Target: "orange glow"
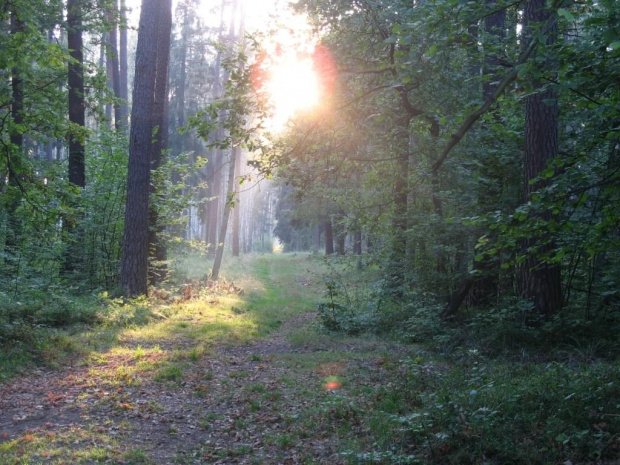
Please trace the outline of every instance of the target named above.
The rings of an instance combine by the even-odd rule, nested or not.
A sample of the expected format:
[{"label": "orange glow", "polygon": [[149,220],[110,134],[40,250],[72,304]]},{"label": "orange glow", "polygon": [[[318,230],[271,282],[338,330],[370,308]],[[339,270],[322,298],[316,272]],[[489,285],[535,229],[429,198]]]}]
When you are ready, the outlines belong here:
[{"label": "orange glow", "polygon": [[333,390],[338,389],[341,387],[341,383],[337,381],[330,381],[332,382],[327,382],[325,385],[325,389],[328,390]]}]

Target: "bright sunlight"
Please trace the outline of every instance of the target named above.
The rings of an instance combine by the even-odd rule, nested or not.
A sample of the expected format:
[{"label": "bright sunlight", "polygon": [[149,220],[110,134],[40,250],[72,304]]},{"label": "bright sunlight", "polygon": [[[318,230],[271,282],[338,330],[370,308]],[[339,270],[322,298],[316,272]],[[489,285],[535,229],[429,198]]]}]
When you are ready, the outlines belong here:
[{"label": "bright sunlight", "polygon": [[[267,123],[267,129],[276,131],[282,129],[295,115],[310,112],[318,107],[323,97],[323,86],[320,67],[320,63],[316,63],[316,45],[308,26],[307,18],[302,15],[293,15],[290,10],[282,9],[279,13],[278,23],[287,25],[275,28],[263,44],[264,50],[264,55],[258,59],[258,79],[255,83],[258,92],[263,94],[272,113],[271,118]],[[270,29],[269,24],[264,22],[263,27]]]},{"label": "bright sunlight", "polygon": [[265,87],[273,113],[270,125],[272,129],[282,128],[296,113],[310,110],[318,104],[320,99],[320,92],[319,81],[311,58],[301,58],[291,55],[282,58],[273,64],[268,73],[267,82]]}]

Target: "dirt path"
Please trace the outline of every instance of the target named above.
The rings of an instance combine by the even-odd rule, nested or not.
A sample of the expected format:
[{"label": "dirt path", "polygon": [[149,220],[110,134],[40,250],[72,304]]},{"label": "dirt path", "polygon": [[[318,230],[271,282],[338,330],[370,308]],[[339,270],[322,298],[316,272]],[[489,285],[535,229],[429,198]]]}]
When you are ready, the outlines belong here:
[{"label": "dirt path", "polygon": [[[284,322],[279,330],[250,344],[216,344],[205,352],[187,352],[194,342],[182,338],[136,352],[137,341],[126,338],[117,350],[57,371],[39,370],[0,387],[0,464],[20,463],[18,457],[29,457],[27,463],[107,463],[126,464],[231,463],[291,464],[302,463],[346,463],[340,452],[344,435],[338,432],[340,416],[353,415],[342,402],[341,380],[349,376],[363,376],[367,382],[377,382],[385,376],[380,355],[397,349],[369,343],[328,340],[328,345],[315,341],[290,343],[290,335],[314,323],[315,315],[308,311]],[[165,358],[174,362],[157,371],[153,369]],[[361,425],[359,431],[347,431],[346,435],[364,435]],[[2,458],[3,445],[8,453]]]}]

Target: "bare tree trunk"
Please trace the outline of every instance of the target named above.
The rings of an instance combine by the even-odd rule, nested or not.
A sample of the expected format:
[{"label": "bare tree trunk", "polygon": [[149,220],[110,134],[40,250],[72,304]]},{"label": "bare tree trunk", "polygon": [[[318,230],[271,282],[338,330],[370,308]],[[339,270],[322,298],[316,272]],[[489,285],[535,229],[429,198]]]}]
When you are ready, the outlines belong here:
[{"label": "bare tree trunk", "polygon": [[330,255],[334,253],[333,231],[332,224],[330,218],[324,222],[325,236],[325,255]]},{"label": "bare tree trunk", "polygon": [[[222,173],[224,154],[222,147],[216,147],[213,168],[214,171],[211,192],[212,201],[209,210],[209,225],[208,244],[214,244],[213,252],[214,254],[221,239],[218,235],[218,224],[221,229],[220,206],[222,202],[222,183],[223,185]],[[214,94],[216,99],[222,98],[225,92],[226,85],[229,78],[229,74],[226,70],[221,76],[222,51],[216,56],[215,73]],[[235,16],[237,1],[233,0],[232,5],[232,13],[230,19],[228,34],[229,45],[233,41],[235,33]],[[225,136],[222,128],[226,119],[226,115],[225,111],[221,111],[219,115],[219,124],[220,128],[217,132],[216,137],[216,141],[221,141]],[[222,1],[222,14],[220,26],[220,41],[222,38],[225,1]]]},{"label": "bare tree trunk", "polygon": [[154,98],[157,68],[157,52],[158,34],[170,35],[170,30],[157,30],[160,23],[159,15],[170,14],[170,0],[143,0],[136,53],[136,64],[131,121],[127,193],[124,236],[122,252],[120,281],[126,295],[130,297],[147,294],[149,206],[151,160]]},{"label": "bare tree trunk", "polygon": [[[235,204],[233,212],[232,249],[232,253],[234,257],[239,257],[240,253],[241,217],[241,199],[239,194],[237,191],[235,198]],[[241,172],[241,153],[239,153],[239,160],[236,160],[234,178],[236,181],[239,177]]]},{"label": "bare tree trunk", "polygon": [[[155,131],[155,135],[151,152],[151,171],[157,170],[160,166],[164,157],[163,152],[167,149],[168,135],[167,112],[168,104],[168,74],[170,50],[171,10],[171,0],[165,0],[164,10],[160,16],[159,21],[157,39],[157,67],[155,79],[155,85],[153,107],[153,127]],[[162,236],[164,229],[159,223],[159,214],[156,206],[151,201],[149,208],[149,277],[151,284],[159,284],[167,277],[167,251]],[[152,199],[157,193],[157,186],[151,181],[150,186],[150,195]]]},{"label": "bare tree trunk", "polygon": [[[108,16],[111,26],[108,37],[109,39],[106,45],[108,69],[109,71],[108,77],[112,85],[111,87],[117,100],[121,100],[121,88],[119,62],[117,15],[117,1],[110,5],[112,9],[108,12]],[[121,127],[121,123],[123,117],[120,103],[117,101],[114,105],[114,125],[117,130]]]},{"label": "bare tree trunk", "polygon": [[398,161],[398,170],[396,177],[393,196],[394,210],[392,222],[394,235],[392,241],[390,262],[388,274],[389,284],[390,288],[396,289],[403,285],[405,280],[405,265],[407,245],[406,240],[408,201],[409,153],[402,153]]},{"label": "bare tree trunk", "polygon": [[[7,231],[2,249],[10,254],[15,253],[21,237],[21,223],[16,214],[22,197],[19,178],[19,167],[22,162],[24,140],[21,126],[24,120],[23,116],[24,104],[23,81],[19,64],[16,64],[11,70],[11,115],[12,123],[9,130],[10,149],[8,151],[7,163],[9,188],[7,192],[9,200],[7,211]],[[10,20],[11,35],[21,33],[24,29],[24,23],[17,5],[11,3]]]},{"label": "bare tree trunk", "polygon": [[[112,80],[111,75],[112,75],[110,62],[106,55],[107,41],[107,33],[103,32],[101,39],[99,59],[99,64],[100,68],[105,69],[107,79],[106,84],[108,89],[112,89]],[[105,125],[107,129],[111,129],[112,123],[112,104],[109,102],[101,102],[100,106],[102,112],[105,116]]]},{"label": "bare tree trunk", "polygon": [[362,234],[361,230],[357,229],[354,233],[353,249],[353,253],[356,255],[361,255],[362,253]]},{"label": "bare tree trunk", "polygon": [[228,222],[231,210],[231,205],[233,201],[234,191],[234,177],[236,161],[240,153],[240,147],[234,147],[231,152],[229,163],[227,195],[227,199],[224,207],[221,226],[219,234],[219,242],[216,249],[215,259],[211,275],[211,277],[214,281],[218,279],[222,260],[227,230]]},{"label": "bare tree trunk", "polygon": [[[525,158],[524,162],[525,174],[524,184],[526,202],[530,199],[533,193],[550,184],[553,178],[530,184],[558,153],[558,123],[559,111],[556,92],[538,81],[534,86],[539,90],[527,96],[525,100]],[[563,301],[560,266],[551,264],[539,257],[549,252],[556,246],[552,240],[533,237],[524,240],[523,246],[528,256],[522,268],[521,283],[521,295],[533,304],[534,310],[540,315],[548,319],[562,309]],[[554,43],[557,26],[553,13],[547,9],[545,0],[528,0],[524,13],[526,35],[533,35],[534,28],[542,26],[547,37],[547,45]],[[544,221],[551,220],[552,216],[548,211],[540,215]],[[546,67],[553,66],[547,60]]]},{"label": "bare tree trunk", "polygon": [[84,147],[81,135],[75,133],[85,126],[85,117],[83,60],[82,19],[82,9],[81,0],[67,0],[67,24],[68,44],[70,59],[68,69],[69,121],[78,128],[72,128],[69,137],[69,181],[76,186],[85,187],[85,170]]},{"label": "bare tree trunk", "polygon": [[[84,130],[85,124],[85,98],[84,75],[83,42],[82,34],[83,26],[82,21],[83,9],[82,0],[67,0],[67,34],[70,59],[68,63],[68,100],[70,128],[69,137],[68,175],[70,184],[84,189],[86,183],[85,168]],[[66,216],[63,222],[63,227],[70,237],[68,246],[64,254],[63,271],[68,272],[75,270],[77,261],[82,256],[76,248],[81,239],[71,236],[78,235],[75,217]]]},{"label": "bare tree trunk", "polygon": [[125,0],[120,0],[120,30],[119,69],[120,91],[120,97],[122,100],[120,107],[121,113],[121,123],[123,127],[127,127],[128,123],[129,110],[128,103],[129,99],[128,90],[128,41],[127,30],[126,7]]}]

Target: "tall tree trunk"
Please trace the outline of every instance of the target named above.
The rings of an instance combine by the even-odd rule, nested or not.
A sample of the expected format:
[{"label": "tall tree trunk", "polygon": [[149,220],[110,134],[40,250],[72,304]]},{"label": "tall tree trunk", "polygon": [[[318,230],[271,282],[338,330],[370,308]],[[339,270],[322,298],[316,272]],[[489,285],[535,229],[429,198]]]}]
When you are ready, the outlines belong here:
[{"label": "tall tree trunk", "polygon": [[[15,214],[20,204],[22,195],[19,178],[24,140],[21,126],[23,122],[24,96],[20,65],[16,64],[11,70],[11,90],[12,94],[11,105],[11,115],[12,123],[9,130],[10,147],[7,154],[8,184],[8,204],[6,213],[7,227],[3,249],[10,253],[15,253],[21,236],[21,223]],[[10,21],[11,34],[18,34],[24,31],[24,23],[16,5],[11,3]],[[19,57],[15,57],[15,62],[19,63]]]},{"label": "tall tree trunk", "polygon": [[362,253],[362,231],[358,229],[354,232],[353,249],[353,253],[356,255],[361,255]]},{"label": "tall tree trunk", "polygon": [[[112,89],[111,66],[109,60],[106,56],[107,52],[106,51],[108,39],[107,38],[107,32],[102,34],[99,55],[99,66],[101,69],[105,69],[107,79],[106,84],[108,89]],[[105,125],[107,129],[111,129],[112,123],[112,103],[101,101],[100,106],[101,114],[105,115]]]},{"label": "tall tree trunk", "polygon": [[170,34],[170,31],[158,31],[161,14],[170,14],[169,0],[143,0],[141,13],[136,56],[135,74],[131,120],[128,174],[124,236],[122,252],[120,281],[126,295],[130,297],[147,294],[148,260],[148,245],[150,177],[153,124],[154,96],[157,70],[157,45],[158,34]]},{"label": "tall tree trunk", "polygon": [[219,235],[219,241],[217,245],[214,263],[211,275],[211,277],[214,281],[218,279],[221,266],[227,230],[231,209],[231,205],[233,201],[234,187],[234,177],[236,161],[240,154],[240,147],[234,147],[231,152],[229,163],[227,194],[226,202],[224,207]]},{"label": "tall tree trunk", "polygon": [[[530,200],[533,193],[549,185],[553,178],[530,184],[558,153],[558,118],[559,112],[556,92],[551,88],[537,81],[533,86],[538,90],[525,98],[525,158],[524,162],[525,174],[524,184],[526,201]],[[540,315],[548,319],[561,310],[563,303],[560,266],[550,264],[540,257],[554,249],[554,242],[550,240],[541,241],[539,237],[525,239],[523,245],[528,256],[522,268],[521,281],[521,292],[523,297],[532,303],[535,311]],[[532,36],[537,28],[542,27],[542,32],[547,38],[547,46],[553,45],[557,31],[557,25],[553,12],[547,9],[545,0],[529,0],[525,7],[524,15],[526,35]],[[551,213],[547,211],[541,214],[542,219],[548,222],[552,217]],[[547,69],[554,65],[547,59],[545,65]]]},{"label": "tall tree trunk", "polygon": [[[211,182],[209,212],[210,217],[208,224],[208,244],[212,245],[209,250],[210,254],[215,254],[219,240],[218,235],[218,225],[220,218],[220,198],[222,190],[222,172],[223,149],[219,148],[214,149],[213,170],[213,177]],[[217,130],[218,135],[216,137],[221,141],[221,135],[222,130]]]},{"label": "tall tree trunk", "polygon": [[117,2],[116,0],[110,5],[111,9],[108,13],[108,19],[110,23],[110,28],[108,38],[106,45],[107,57],[109,76],[114,94],[117,101],[114,104],[114,125],[117,130],[120,129],[123,117],[120,103],[121,95],[120,68],[119,61],[118,38],[118,13]]},{"label": "tall tree trunk", "polygon": [[[206,235],[205,239],[208,245],[208,253],[214,257],[217,244],[217,239],[218,203],[219,190],[215,189],[220,180],[218,171],[221,163],[221,154],[218,148],[213,147],[210,154],[209,161],[207,165],[207,178],[208,180],[207,193],[208,202],[205,209],[205,213]],[[221,60],[221,50],[219,50],[215,60],[213,79],[214,77],[213,92],[214,99],[219,99],[222,93]],[[222,0],[220,15],[221,13],[218,39],[221,43],[223,37],[225,0]],[[215,136],[216,141],[220,139],[220,131],[218,130]]]},{"label": "tall tree trunk", "polygon": [[[498,78],[493,78],[501,73],[501,62],[497,48],[504,41],[506,33],[506,8],[501,8],[485,18],[484,23],[485,39],[487,43],[483,66],[483,100],[488,100],[496,89]],[[498,262],[485,258],[474,262],[473,267],[480,275],[475,281],[471,290],[472,304],[477,305],[488,305],[496,298],[498,285]],[[484,178],[492,179],[494,175],[492,170],[488,169],[488,163],[482,163],[481,171]],[[488,8],[494,10],[497,6],[497,0],[487,0]],[[489,204],[489,199],[479,199],[479,204]],[[488,189],[484,192],[480,192],[480,196],[489,197]],[[484,231],[489,235],[494,232]],[[496,182],[501,183],[500,178]],[[493,203],[497,200],[493,199]]]},{"label": "tall tree trunk", "polygon": [[[171,11],[171,0],[165,0],[164,9],[160,15],[159,20],[157,39],[157,67],[155,79],[155,85],[153,107],[153,126],[155,133],[151,153],[151,171],[157,170],[161,165],[163,158],[163,152],[167,149],[168,133],[167,105],[168,99],[168,74],[170,51]],[[149,277],[151,284],[159,284],[164,280],[167,274],[167,251],[162,236],[164,229],[159,223],[158,207],[151,202],[149,206]],[[157,186],[150,182],[150,195],[152,199],[157,194]]]},{"label": "tall tree trunk", "polygon": [[[337,224],[336,245],[336,250],[338,255],[345,255],[346,234],[346,230],[344,226],[340,220],[340,224]],[[338,213],[339,219],[344,219],[345,212],[341,209]]]},{"label": "tall tree trunk", "polygon": [[[12,93],[11,110],[11,116],[13,124],[10,133],[10,141],[19,159],[21,152],[23,145],[23,135],[21,126],[23,122],[24,97],[23,88],[23,82],[20,67],[17,65],[11,69],[11,89]],[[24,24],[16,5],[11,5],[11,13],[10,20],[11,34],[21,34],[24,30]],[[9,163],[9,180],[16,175],[11,163]]]},{"label": "tall tree trunk", "polygon": [[69,121],[78,128],[73,127],[70,132],[69,139],[69,182],[80,187],[85,187],[85,165],[83,136],[79,130],[85,126],[85,99],[83,63],[82,15],[83,15],[81,0],[67,0],[67,34],[70,59],[68,69]]},{"label": "tall tree trunk", "polygon": [[[83,26],[82,22],[83,8],[82,0],[67,0],[67,36],[70,59],[68,65],[68,94],[69,120],[72,126],[69,133],[69,149],[68,166],[69,182],[80,188],[84,188],[86,183],[85,168],[84,130],[85,126],[85,98],[84,75],[83,42],[82,34]],[[81,255],[77,248],[80,241],[78,227],[76,218],[64,217],[63,226],[71,239],[64,255],[63,268],[64,272],[70,272],[76,269],[77,262]]]},{"label": "tall tree trunk", "polygon": [[319,223],[315,228],[315,232],[314,237],[315,235],[315,247],[317,251],[319,251],[321,247],[321,237],[322,231],[321,226]]},{"label": "tall tree trunk", "polygon": [[[109,33],[103,33],[102,38],[100,63],[103,61],[102,65],[105,66],[106,74],[106,85],[108,89],[113,91],[113,75],[112,66],[109,49]],[[113,122],[113,106],[112,102],[107,102],[105,105],[105,120],[107,129],[111,129]]]},{"label": "tall tree trunk", "polygon": [[[505,38],[506,32],[506,12],[505,8],[500,8],[492,14],[488,16],[484,19],[484,27],[486,44],[483,44],[485,50],[483,68],[483,100],[487,100],[493,93],[497,85],[492,77],[497,75],[501,65],[501,61],[496,50],[497,50],[498,44],[502,43]],[[489,9],[495,9],[497,5],[497,0],[487,0],[487,5]]]},{"label": "tall tree trunk", "polygon": [[[221,197],[223,180],[222,173],[224,153],[222,148],[217,147],[214,152],[213,168],[214,172],[210,193],[211,199],[209,210],[209,229],[207,242],[215,246],[211,249],[213,254],[216,252],[217,246],[221,240],[218,236],[218,226],[220,219],[220,210],[222,201]],[[228,72],[221,73],[222,52],[220,51],[216,57],[215,70],[214,95],[217,100],[223,97],[229,76]],[[235,16],[237,1],[233,0],[232,9],[232,13],[230,19],[228,34],[229,46],[234,39],[235,23]],[[222,128],[226,119],[226,114],[224,110],[219,113],[219,128],[215,137],[217,142],[222,141],[225,135]],[[222,34],[224,26],[224,17],[223,13],[225,4],[224,0],[222,2],[222,14],[220,26],[220,39],[223,38]]]},{"label": "tall tree trunk", "polygon": [[325,235],[325,255],[330,255],[334,253],[333,230],[331,220],[327,219],[324,223]]},{"label": "tall tree trunk", "polygon": [[[234,257],[239,257],[240,253],[241,217],[241,202],[240,193],[236,190],[234,210],[233,211],[233,218],[232,241],[232,253]],[[236,160],[235,169],[234,180],[238,179],[241,173],[241,153],[239,153],[239,160]],[[234,185],[238,186],[238,182]]]},{"label": "tall tree trunk", "polygon": [[128,103],[129,98],[128,91],[128,37],[127,30],[126,7],[125,0],[120,0],[120,23],[119,60],[120,58],[119,66],[120,96],[122,100],[120,108],[121,112],[121,123],[123,127],[127,127],[128,123],[129,110]]}]

